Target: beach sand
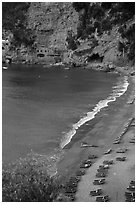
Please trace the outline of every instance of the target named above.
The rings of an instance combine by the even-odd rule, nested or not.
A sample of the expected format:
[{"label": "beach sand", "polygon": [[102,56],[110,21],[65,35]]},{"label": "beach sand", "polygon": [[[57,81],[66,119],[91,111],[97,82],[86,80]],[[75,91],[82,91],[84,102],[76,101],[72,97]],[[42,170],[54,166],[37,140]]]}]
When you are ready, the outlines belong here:
[{"label": "beach sand", "polygon": [[[121,144],[115,146],[113,145],[111,146],[112,150],[112,154],[104,155],[95,162],[92,166],[87,172],[85,176],[83,176],[81,181],[78,186],[78,190],[76,194],[76,201],[81,202],[95,202],[95,197],[91,197],[89,194],[91,190],[96,190],[100,187],[103,191],[103,195],[109,195],[110,197],[110,201],[113,202],[124,202],[125,198],[124,193],[128,190],[126,189],[129,184],[131,180],[135,180],[135,148],[134,144],[130,143],[129,144],[130,139],[134,137],[134,132],[133,128],[125,134]],[[95,179],[97,179],[95,175],[96,175],[99,165],[102,165],[104,160],[113,160],[115,164],[111,165],[110,164],[110,169],[108,171],[108,176],[104,179],[106,179],[106,183],[102,185],[98,186],[99,185],[93,185],[94,178]],[[116,153],[116,152],[119,148],[123,148],[123,147],[128,149],[126,153]],[[126,156],[126,161],[116,161],[116,157],[119,157],[117,156],[122,156],[120,157]]]},{"label": "beach sand", "polygon": [[[95,119],[90,121],[80,129],[69,144],[65,148],[65,153],[63,158],[58,164],[58,173],[62,178],[62,182],[66,182],[71,176],[75,176],[76,171],[80,169],[80,165],[82,161],[88,158],[88,156],[93,154],[98,156],[98,158],[92,161],[95,161],[90,168],[86,171],[86,175],[82,176],[81,180],[78,185],[76,196],[76,202],[87,202],[85,201],[94,202],[96,197],[91,197],[89,194],[90,191],[101,187],[103,191],[103,195],[108,195],[111,197],[111,201],[125,201],[125,197],[124,194],[128,185],[129,185],[130,181],[135,179],[135,148],[133,143],[129,143],[130,139],[135,135],[134,126],[128,128],[127,132],[123,136],[120,144],[113,144],[114,140],[122,133],[127,123],[130,119],[135,117],[135,109],[134,104],[127,103],[133,98],[135,93],[134,88],[134,77],[129,77],[128,79],[130,83],[127,92],[119,98],[117,98],[115,102],[110,103],[109,106],[101,110],[101,112],[97,115]],[[107,159],[113,159],[114,163],[115,164],[111,165],[106,178],[106,184],[99,186],[94,186],[93,183],[94,179],[96,179],[95,175],[97,171],[98,166],[102,164],[103,160]],[[89,144],[96,145],[99,147],[93,147],[81,148],[81,142],[86,142]],[[116,153],[117,149],[125,147],[129,149],[123,154]],[[126,156],[126,161],[116,161],[116,156]],[[107,155],[103,153],[112,147],[112,153]]]}]

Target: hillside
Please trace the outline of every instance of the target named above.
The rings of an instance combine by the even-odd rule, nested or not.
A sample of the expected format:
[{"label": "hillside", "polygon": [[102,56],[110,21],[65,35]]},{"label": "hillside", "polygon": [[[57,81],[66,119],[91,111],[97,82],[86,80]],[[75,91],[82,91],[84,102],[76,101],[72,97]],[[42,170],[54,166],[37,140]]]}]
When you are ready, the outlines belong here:
[{"label": "hillside", "polygon": [[[2,34],[6,39],[7,35],[7,31],[13,34],[13,38],[10,41],[10,53],[14,61],[21,61],[24,63],[36,63],[53,64],[59,62],[75,66],[86,64],[89,62],[101,62],[117,64],[121,66],[125,65],[129,61],[134,65],[134,58],[135,26],[135,22],[134,18],[135,14],[135,6],[134,2],[128,3],[88,3],[81,2],[77,3],[65,2],[34,2],[30,3],[3,3],[3,34],[6,30],[6,35]],[[9,12],[7,18],[7,7]],[[11,22],[11,16],[14,16]]]}]

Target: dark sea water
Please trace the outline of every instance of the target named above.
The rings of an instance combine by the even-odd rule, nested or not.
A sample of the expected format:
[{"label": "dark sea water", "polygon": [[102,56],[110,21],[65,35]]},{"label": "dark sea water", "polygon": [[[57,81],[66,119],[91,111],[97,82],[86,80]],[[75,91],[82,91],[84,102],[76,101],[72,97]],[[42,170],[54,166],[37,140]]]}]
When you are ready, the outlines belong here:
[{"label": "dark sea water", "polygon": [[48,155],[58,154],[62,148],[70,141],[71,137],[74,137],[76,129],[84,123],[85,118],[92,119],[91,112],[97,113],[99,106],[96,106],[100,101],[105,99],[110,96],[116,87],[121,85],[122,82],[118,82],[118,76],[115,74],[109,74],[102,72],[98,72],[90,70],[80,69],[70,70],[66,70],[62,68],[43,68],[40,66],[29,66],[13,65],[7,69],[9,70],[3,70],[2,77],[2,111],[3,109],[2,118],[2,133],[3,161],[5,163],[14,161],[20,157],[24,157],[32,151],[39,154]]}]

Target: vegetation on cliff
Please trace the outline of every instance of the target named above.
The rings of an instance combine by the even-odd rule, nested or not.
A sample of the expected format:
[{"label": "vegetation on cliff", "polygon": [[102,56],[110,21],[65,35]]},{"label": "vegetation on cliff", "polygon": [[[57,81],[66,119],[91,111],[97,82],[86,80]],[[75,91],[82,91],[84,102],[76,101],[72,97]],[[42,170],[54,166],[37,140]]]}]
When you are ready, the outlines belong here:
[{"label": "vegetation on cliff", "polygon": [[[41,50],[41,46],[46,50],[46,54],[43,54],[43,60],[48,61],[47,57],[56,54],[55,52],[59,52],[61,61],[69,64],[74,62],[78,64],[82,64],[91,60],[96,56],[103,58],[103,62],[111,62],[116,64],[118,62],[126,62],[130,61],[134,64],[135,52],[135,2],[32,2],[28,3],[22,2],[3,2],[2,6],[3,12],[2,16],[3,20],[2,27],[3,25],[3,30],[10,30],[13,34],[13,39],[12,43],[13,47],[19,46],[23,45],[32,48],[36,56],[32,59],[42,60],[42,57],[37,59],[37,50]],[[81,53],[85,53],[82,56]]]},{"label": "vegetation on cliff", "polygon": [[[84,40],[87,39],[91,39],[95,41],[94,47],[98,47],[98,51],[95,52],[100,52],[99,50],[101,50],[105,53],[104,45],[106,45],[108,50],[109,48],[108,43],[103,45],[102,40],[105,44],[105,41],[112,41],[117,38],[118,47],[117,51],[121,52],[122,54],[124,50],[124,52],[128,58],[130,60],[134,61],[135,55],[135,23],[134,19],[135,15],[135,3],[133,2],[108,2],[92,3],[86,2],[88,3],[80,2],[75,2],[74,1],[73,6],[78,13],[79,11],[79,24],[77,28],[77,35],[76,37]],[[115,36],[112,31],[114,30],[115,27]]]},{"label": "vegetation on cliff", "polygon": [[21,46],[23,44],[26,46],[32,47],[33,44],[35,40],[35,35],[34,35],[32,30],[28,28],[27,17],[27,12],[30,6],[30,3],[20,2],[3,2],[2,5],[2,26],[3,30],[9,31],[13,34],[12,47],[13,48],[17,46]]}]

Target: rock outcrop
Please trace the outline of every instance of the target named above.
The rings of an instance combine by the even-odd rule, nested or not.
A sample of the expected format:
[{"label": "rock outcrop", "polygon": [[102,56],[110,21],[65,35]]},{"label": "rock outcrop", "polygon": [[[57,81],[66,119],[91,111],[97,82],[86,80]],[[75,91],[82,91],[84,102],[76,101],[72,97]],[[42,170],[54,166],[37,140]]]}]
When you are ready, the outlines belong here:
[{"label": "rock outcrop", "polygon": [[[91,62],[116,64],[120,62],[124,63],[126,58],[127,58],[125,48],[119,51],[119,43],[124,44],[125,40],[119,31],[119,26],[116,22],[109,31],[104,31],[99,35],[97,27],[94,31],[95,22],[97,25],[97,20],[90,15],[92,14],[86,14],[85,10],[78,7],[79,11],[76,8],[71,2],[31,2],[27,11],[26,16],[26,21],[27,28],[34,32],[35,40],[33,45],[33,49],[22,44],[21,46],[16,48],[14,51],[10,51],[13,61],[25,63],[36,63],[53,64],[62,62],[62,63],[74,66],[79,66],[84,65]],[[85,33],[86,37],[83,39],[79,37],[78,30],[84,21],[83,16],[85,16],[88,22],[85,28],[88,29],[91,25],[92,29],[90,34]],[[71,42],[73,49],[69,46],[68,37],[69,33],[71,33]],[[95,8],[100,9],[98,4],[96,8],[96,3],[95,2]],[[126,26],[127,27],[131,24],[128,22]],[[92,2],[90,6],[94,5]],[[88,7],[86,7],[86,8],[88,12]],[[7,54],[9,51],[6,50]]]}]

